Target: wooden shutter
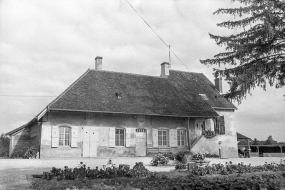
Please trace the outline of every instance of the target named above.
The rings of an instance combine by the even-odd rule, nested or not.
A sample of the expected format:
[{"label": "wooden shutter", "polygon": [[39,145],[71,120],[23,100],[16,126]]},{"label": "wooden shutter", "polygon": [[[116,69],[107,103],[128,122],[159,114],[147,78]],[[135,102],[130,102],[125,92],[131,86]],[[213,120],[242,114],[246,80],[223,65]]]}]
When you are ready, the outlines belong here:
[{"label": "wooden shutter", "polygon": [[171,147],[177,147],[177,130],[175,129],[170,129],[169,132],[170,144],[169,142],[170,146]]},{"label": "wooden shutter", "polygon": [[130,145],[131,147],[135,147],[136,145],[136,129],[135,128],[131,128],[131,141]]},{"label": "wooden shutter", "polygon": [[220,116],[219,119],[219,128],[220,134],[225,134],[225,125],[224,116]]},{"label": "wooden shutter", "polygon": [[216,134],[217,134],[221,133],[219,131],[219,118],[216,118],[214,123],[215,127],[214,130]]},{"label": "wooden shutter", "polygon": [[109,147],[115,147],[115,128],[111,127],[109,129]]},{"label": "wooden shutter", "polygon": [[126,147],[131,147],[131,135],[132,129],[130,128],[126,128]]},{"label": "wooden shutter", "polygon": [[57,127],[53,127],[52,130],[52,147],[58,147],[59,143],[59,128]]},{"label": "wooden shutter", "polygon": [[147,128],[147,145],[148,147],[152,147],[153,145],[152,146],[153,139],[152,141],[153,137],[152,139],[152,134],[151,130],[153,129]]},{"label": "wooden shutter", "polygon": [[71,137],[71,147],[77,147],[78,137],[78,127],[77,126],[73,126],[72,129],[71,134],[72,132]]},{"label": "wooden shutter", "polygon": [[158,147],[158,129],[152,129],[153,139],[153,147]]}]

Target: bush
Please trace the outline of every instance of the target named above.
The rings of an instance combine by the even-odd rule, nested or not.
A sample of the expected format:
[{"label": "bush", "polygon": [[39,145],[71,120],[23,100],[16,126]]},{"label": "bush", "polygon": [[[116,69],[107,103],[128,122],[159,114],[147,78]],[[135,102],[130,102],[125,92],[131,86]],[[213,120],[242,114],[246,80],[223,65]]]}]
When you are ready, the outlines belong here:
[{"label": "bush", "polygon": [[5,134],[1,134],[0,139],[0,157],[8,157],[9,155],[9,150],[10,140]]},{"label": "bush", "polygon": [[128,165],[123,165],[124,167],[117,167],[116,168],[115,164],[109,164],[108,162],[107,166],[103,165],[104,166],[100,169],[99,170],[97,166],[95,169],[91,169],[81,162],[79,166],[75,168],[68,168],[68,166],[65,166],[64,169],[52,167],[52,170],[49,172],[43,172],[43,179],[52,180],[54,177],[58,180],[67,180],[84,179],[89,178],[87,179],[108,178],[119,178],[117,177],[139,178],[150,177],[154,175],[153,173],[147,170],[144,166],[142,162],[137,162],[133,168],[133,169],[128,168],[130,167],[126,167]]},{"label": "bush", "polygon": [[31,147],[25,152],[24,157],[26,159],[32,158],[36,158],[37,155],[39,151],[39,148],[38,148],[34,146]]},{"label": "bush", "polygon": [[186,169],[186,164],[179,162],[175,165],[175,169]]},{"label": "bush", "polygon": [[188,151],[182,151],[178,152],[175,156],[175,160],[178,160],[176,161],[186,163],[187,162],[186,155],[190,155],[190,152]]},{"label": "bush", "polygon": [[198,154],[195,154],[192,156],[192,160],[204,160],[205,159],[205,155],[201,153],[196,153]]},{"label": "bush", "polygon": [[167,165],[169,161],[168,157],[165,156],[161,154],[157,154],[159,155],[155,155],[151,161],[151,165],[153,166],[166,165]]},{"label": "bush", "polygon": [[175,160],[175,154],[171,153],[173,152],[169,152],[164,154],[162,154],[170,160]]}]

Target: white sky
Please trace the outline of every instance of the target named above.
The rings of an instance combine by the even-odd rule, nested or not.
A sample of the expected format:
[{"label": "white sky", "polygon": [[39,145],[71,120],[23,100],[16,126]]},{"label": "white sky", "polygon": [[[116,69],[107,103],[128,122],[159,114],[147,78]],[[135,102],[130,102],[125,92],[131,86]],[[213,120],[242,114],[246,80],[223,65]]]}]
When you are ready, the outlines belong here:
[{"label": "white sky", "polygon": [[[83,1],[75,0],[59,0],[55,1],[47,0],[0,0],[0,95],[58,95],[63,91],[89,68],[94,69],[94,57],[103,56],[103,69],[113,71],[159,76],[160,72],[160,63],[168,61],[168,50],[156,35],[146,25],[124,0],[87,0]],[[200,64],[199,60],[210,58],[224,49],[218,46],[209,37],[208,33],[226,35],[234,31],[219,27],[215,24],[233,18],[225,15],[212,15],[218,8],[240,6],[236,3],[230,3],[231,0],[128,0],[173,50],[192,72],[202,72],[213,82],[212,68]],[[284,89],[269,88],[266,92],[258,88],[253,91],[253,95],[248,97],[237,107],[235,124],[237,131],[249,137],[264,140],[270,135],[276,140],[285,142],[285,114]],[[10,97],[0,96],[0,133],[6,133],[28,122],[42,110],[53,98],[25,97]],[[185,67],[172,55],[172,69],[187,71]],[[227,85],[224,81],[224,89],[228,89]]]}]

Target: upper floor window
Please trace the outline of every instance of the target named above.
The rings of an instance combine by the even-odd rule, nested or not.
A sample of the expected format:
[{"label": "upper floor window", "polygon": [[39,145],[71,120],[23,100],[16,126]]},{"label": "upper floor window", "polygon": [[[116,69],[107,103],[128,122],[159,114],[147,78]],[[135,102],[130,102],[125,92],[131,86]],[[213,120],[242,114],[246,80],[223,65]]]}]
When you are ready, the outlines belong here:
[{"label": "upper floor window", "polygon": [[60,127],[59,130],[59,146],[70,146],[71,130],[71,128],[69,127]]},{"label": "upper floor window", "polygon": [[177,145],[180,146],[185,146],[185,130],[177,130]]},{"label": "upper floor window", "polygon": [[167,136],[168,131],[166,130],[158,130],[158,146],[168,146],[168,134]]},{"label": "upper floor window", "polygon": [[115,146],[124,146],[125,142],[125,134],[124,129],[116,129],[115,134]]}]

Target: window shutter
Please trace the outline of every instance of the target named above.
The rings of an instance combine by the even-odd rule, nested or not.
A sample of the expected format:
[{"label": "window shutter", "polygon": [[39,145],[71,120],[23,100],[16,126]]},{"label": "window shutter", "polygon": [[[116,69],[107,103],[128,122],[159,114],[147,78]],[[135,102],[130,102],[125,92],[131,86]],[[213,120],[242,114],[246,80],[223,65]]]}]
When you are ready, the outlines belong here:
[{"label": "window shutter", "polygon": [[54,128],[53,126],[52,131],[52,147],[58,147],[59,143],[59,128]]},{"label": "window shutter", "polygon": [[177,147],[177,130],[175,129],[170,129],[169,131],[170,143],[170,147]]},{"label": "window shutter", "polygon": [[152,129],[153,139],[153,147],[158,147],[158,129]]},{"label": "window shutter", "polygon": [[225,134],[225,125],[224,116],[220,116],[219,119],[219,128],[220,134]]},{"label": "window shutter", "polygon": [[77,147],[78,137],[78,127],[77,126],[73,126],[72,128],[71,141],[71,147]]},{"label": "window shutter", "polygon": [[115,128],[111,127],[109,129],[109,147],[115,147]]},{"label": "window shutter", "polygon": [[217,134],[221,133],[219,131],[219,118],[216,118],[214,123],[215,127],[215,133]]},{"label": "window shutter", "polygon": [[131,145],[129,146],[134,147],[136,146],[136,129],[135,128],[131,128]]},{"label": "window shutter", "polygon": [[131,132],[132,129],[130,128],[126,128],[126,147],[131,147],[131,134],[132,130]]},{"label": "window shutter", "polygon": [[147,145],[148,147],[152,147],[152,140],[153,142],[152,137],[152,133],[150,128],[147,128]]}]

